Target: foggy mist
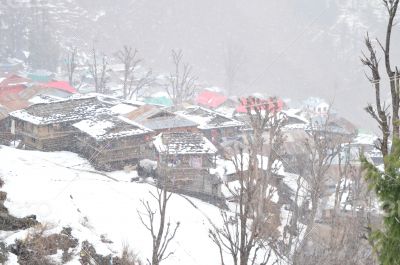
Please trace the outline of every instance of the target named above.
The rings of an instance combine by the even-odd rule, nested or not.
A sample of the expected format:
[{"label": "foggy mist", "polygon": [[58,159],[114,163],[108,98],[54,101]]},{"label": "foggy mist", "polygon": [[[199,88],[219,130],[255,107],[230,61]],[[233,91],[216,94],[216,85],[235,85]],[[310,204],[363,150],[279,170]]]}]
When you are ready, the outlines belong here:
[{"label": "foggy mist", "polygon": [[400,0],[0,0],[0,265],[258,265],[400,265],[400,66],[400,26],[399,22]]},{"label": "foggy mist", "polygon": [[180,0],[139,1],[97,1],[82,1],[81,6],[87,10],[92,17],[105,11],[95,24],[82,29],[85,34],[86,42],[90,41],[86,32],[106,48],[113,50],[126,43],[134,45],[142,53],[147,63],[157,70],[164,71],[169,68],[169,53],[172,48],[184,50],[187,61],[191,62],[200,78],[213,85],[224,87],[226,83],[224,65],[229,54],[238,58],[241,64],[234,87],[235,93],[261,92],[267,95],[277,95],[295,100],[301,100],[311,96],[323,97],[330,102],[340,111],[361,127],[372,128],[370,121],[363,109],[373,98],[372,88],[366,79],[359,59],[363,46],[363,39],[368,30],[371,36],[382,35],[385,23],[381,1],[323,1],[319,0],[305,1],[266,1],[260,0],[248,1],[228,0],[212,1]]},{"label": "foggy mist", "polygon": [[[49,3],[50,21],[49,25],[63,47],[74,46],[89,50],[94,42],[104,52],[112,54],[125,44],[137,48],[146,65],[158,72],[168,72],[170,65],[170,49],[182,49],[188,62],[192,64],[199,79],[213,86],[227,87],[226,64],[229,57],[240,65],[234,82],[229,89],[237,94],[252,92],[261,92],[268,96],[277,95],[295,100],[302,100],[310,96],[324,97],[359,126],[373,129],[363,109],[367,103],[373,99],[373,93],[370,85],[366,79],[359,58],[363,49],[363,40],[368,30],[371,37],[380,36],[384,33],[385,19],[381,1],[377,0],[365,1],[319,0],[277,1],[203,0],[163,0],[151,1],[137,0],[133,1],[121,0],[110,1],[104,0],[76,0],[64,1],[38,1],[38,3]],[[15,7],[29,5],[21,1],[11,1]],[[394,34],[394,38],[398,40],[398,34]]]}]

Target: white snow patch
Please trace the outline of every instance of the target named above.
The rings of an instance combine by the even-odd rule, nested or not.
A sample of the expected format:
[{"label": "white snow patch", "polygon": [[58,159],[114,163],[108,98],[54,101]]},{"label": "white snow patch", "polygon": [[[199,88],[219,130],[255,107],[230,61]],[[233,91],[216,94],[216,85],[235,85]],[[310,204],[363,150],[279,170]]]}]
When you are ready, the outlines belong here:
[{"label": "white snow patch", "polygon": [[[60,228],[67,226],[73,227],[72,235],[82,241],[89,240],[100,254],[119,254],[124,243],[128,242],[133,250],[137,252],[143,260],[151,256],[151,239],[149,233],[145,230],[138,217],[137,210],[142,211],[141,199],[148,200],[154,205],[150,192],[155,192],[155,188],[149,184],[131,183],[114,181],[102,175],[94,173],[79,167],[67,168],[78,165],[87,165],[87,161],[74,154],[66,152],[55,152],[49,153],[17,150],[7,147],[0,147],[0,158],[2,162],[0,173],[6,181],[4,188],[8,195],[7,206],[12,214],[19,217],[35,214],[39,221],[51,223]],[[176,238],[171,244],[170,250],[176,252],[164,262],[165,265],[208,264],[214,264],[219,258],[218,252],[208,236],[208,232],[211,227],[209,219],[219,225],[221,220],[220,210],[216,207],[191,198],[198,208],[197,210],[187,200],[178,195],[173,195],[169,204],[168,219],[173,223],[180,221],[181,225]],[[101,234],[105,234],[115,243],[105,244],[100,241]]]}]

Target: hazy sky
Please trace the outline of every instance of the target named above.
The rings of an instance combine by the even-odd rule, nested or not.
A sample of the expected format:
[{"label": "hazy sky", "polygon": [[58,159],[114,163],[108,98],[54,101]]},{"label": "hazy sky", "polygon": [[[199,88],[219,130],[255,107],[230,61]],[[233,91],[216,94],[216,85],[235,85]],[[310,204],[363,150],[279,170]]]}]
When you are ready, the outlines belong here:
[{"label": "hazy sky", "polygon": [[[97,46],[108,53],[114,52],[125,44],[132,45],[138,49],[146,64],[157,72],[168,72],[171,67],[169,56],[171,49],[183,49],[186,61],[191,63],[200,79],[206,81],[211,85],[226,86],[225,61],[229,58],[240,58],[240,65],[234,87],[235,94],[245,94],[256,92],[296,99],[303,99],[310,96],[319,96],[333,102],[338,109],[362,127],[370,127],[371,121],[364,113],[363,108],[373,97],[372,87],[366,80],[359,58],[363,47],[363,38],[368,30],[373,35],[383,36],[385,23],[384,9],[379,0],[335,0],[150,0],[74,0],[68,1],[54,0],[63,4],[65,10],[56,9],[54,25],[67,42],[71,42],[77,46],[89,46],[94,40]],[[398,25],[395,29],[395,43],[397,40]],[[228,57],[229,48],[234,56]]]}]

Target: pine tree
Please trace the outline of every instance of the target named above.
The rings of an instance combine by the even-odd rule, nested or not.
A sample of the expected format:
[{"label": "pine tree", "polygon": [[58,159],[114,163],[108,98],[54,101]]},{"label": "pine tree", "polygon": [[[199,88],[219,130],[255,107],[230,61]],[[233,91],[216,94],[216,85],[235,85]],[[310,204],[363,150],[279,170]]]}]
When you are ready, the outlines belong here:
[{"label": "pine tree", "polygon": [[400,264],[400,158],[400,140],[396,139],[391,153],[385,157],[385,172],[383,172],[370,163],[364,158],[363,161],[364,168],[366,169],[366,178],[369,182],[371,190],[373,188],[382,204],[382,207],[385,213],[383,219],[383,228],[373,231],[370,237],[370,240],[376,251],[381,265],[389,265]]},{"label": "pine tree", "polygon": [[32,19],[30,28],[29,33],[29,52],[30,50],[29,62],[30,66],[34,69],[44,69],[52,71],[55,71],[58,65],[59,51],[59,47],[56,41],[51,25],[51,18],[49,13],[45,6],[39,6],[32,5],[31,9],[31,13]]}]

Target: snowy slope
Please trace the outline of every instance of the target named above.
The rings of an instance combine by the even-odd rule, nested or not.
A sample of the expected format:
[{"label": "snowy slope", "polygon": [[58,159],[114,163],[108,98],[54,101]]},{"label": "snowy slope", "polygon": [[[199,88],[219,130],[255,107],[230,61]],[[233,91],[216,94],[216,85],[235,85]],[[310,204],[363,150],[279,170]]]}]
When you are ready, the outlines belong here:
[{"label": "snowy slope", "polygon": [[[39,221],[43,223],[49,223],[59,229],[65,226],[71,226],[73,230],[72,235],[81,241],[88,240],[95,245],[97,251],[104,255],[112,253],[117,256],[124,243],[128,243],[132,249],[138,253],[143,260],[151,254],[151,243],[149,235],[140,223],[136,209],[141,209],[140,200],[151,200],[149,192],[155,188],[148,184],[132,183],[125,180],[134,177],[136,173],[117,172],[107,176],[94,172],[84,159],[75,154],[66,152],[46,153],[34,151],[24,151],[0,146],[0,159],[1,163],[0,174],[6,182],[4,189],[8,194],[6,205],[10,210],[11,214],[21,217],[32,214],[37,215]],[[191,199],[198,208],[198,210],[186,199],[178,195],[173,195],[169,205],[169,217],[172,223],[179,221],[181,225],[175,241],[171,245],[171,249],[176,252],[171,258],[165,261],[164,265],[195,264],[216,264],[219,259],[217,251],[208,237],[208,231],[210,227],[209,218],[218,224],[220,220],[219,209],[215,207],[197,200]],[[13,243],[14,239],[25,236],[25,231],[18,234],[1,233],[0,239],[4,239],[8,244]],[[114,243],[110,244],[102,244],[99,237],[103,234]],[[79,264],[76,258],[71,264]]]}]

